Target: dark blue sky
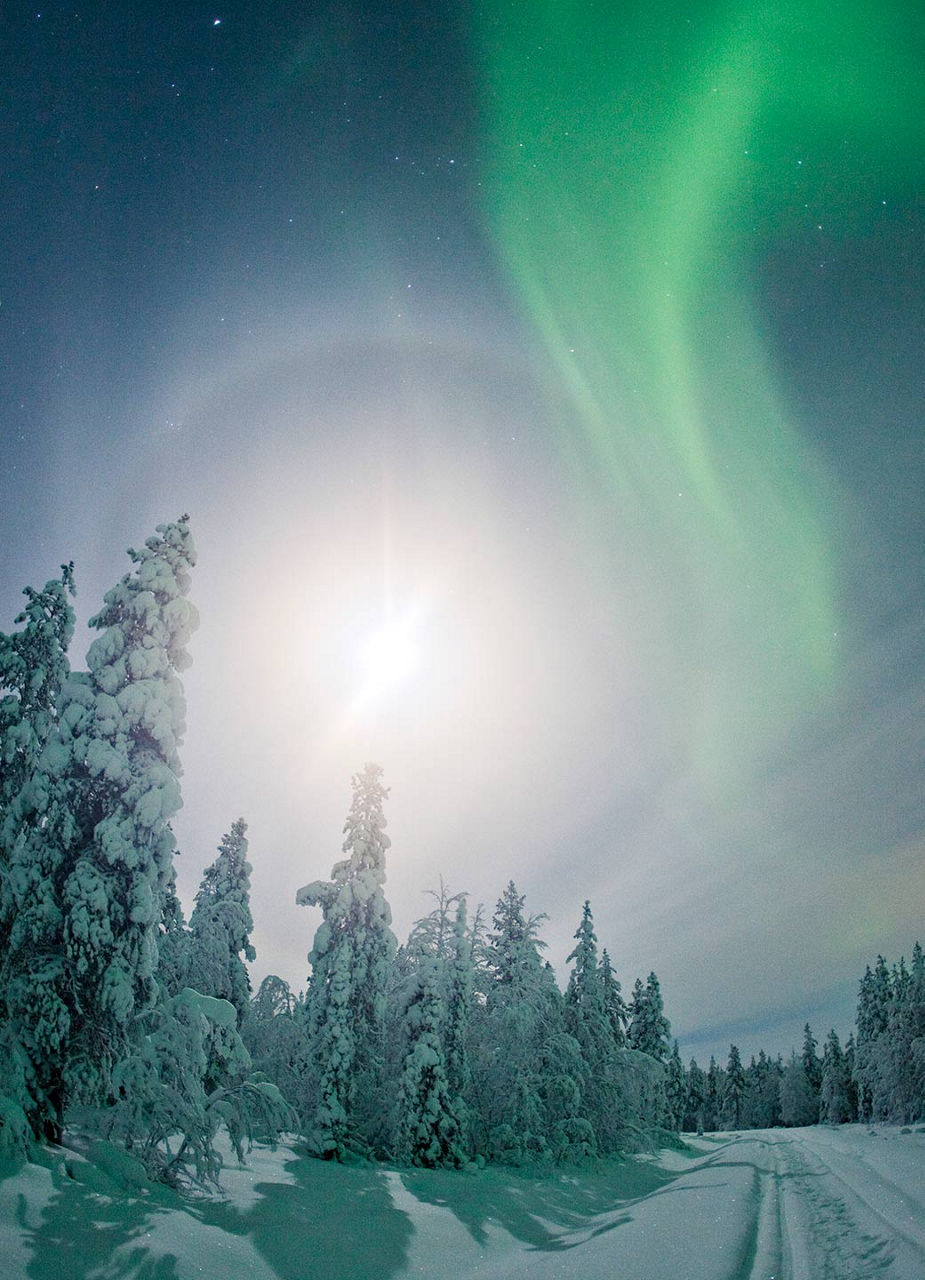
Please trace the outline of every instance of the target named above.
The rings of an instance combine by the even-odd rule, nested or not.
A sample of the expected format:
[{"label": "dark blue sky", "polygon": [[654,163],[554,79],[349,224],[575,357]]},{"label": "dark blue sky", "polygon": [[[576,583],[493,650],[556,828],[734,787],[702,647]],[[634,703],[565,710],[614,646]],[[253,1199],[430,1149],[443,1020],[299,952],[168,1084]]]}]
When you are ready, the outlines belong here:
[{"label": "dark blue sky", "polygon": [[[788,1049],[806,1018],[847,1031],[863,964],[912,949],[925,901],[923,267],[921,90],[899,74],[915,57],[890,34],[900,16],[861,2],[847,14],[834,68],[780,53],[794,90],[750,121],[756,167],[726,189],[736,235],[710,245],[701,285],[681,213],[665,251],[644,262],[646,236],[699,181],[682,147],[708,121],[685,87],[711,72],[727,15],[715,4],[601,13],[590,0],[544,13],[545,30],[509,30],[505,6],[344,3],[15,7],[5,19],[0,305],[2,468],[0,476],[0,625],[11,627],[23,589],[75,558],[82,624],[127,565],[123,550],[187,509],[201,554],[193,593],[204,623],[192,646],[179,882],[188,903],[222,833],[242,811],[251,828],[258,965],[300,985],[315,920],[293,906],[294,891],[336,861],[351,772],[372,754],[393,786],[390,888],[398,932],[405,931],[439,877],[491,905],[510,876],[542,912],[559,977],[586,896],[624,985],[655,967],[685,1051]],[[356,710],[355,646],[390,607],[416,616],[422,660],[417,676],[372,709]],[[706,422],[700,439],[735,471],[722,502],[682,472],[657,433],[681,368],[707,388],[677,411]],[[664,360],[640,314],[675,270],[696,345]],[[718,510],[749,542],[740,559],[722,543]],[[788,594],[788,547],[813,549],[792,571],[808,579]],[[730,72],[730,120],[752,86]],[[734,310],[714,333],[714,309],[734,285]],[[575,153],[555,149],[566,125],[584,133]],[[759,432],[749,396],[775,409]],[[744,30],[760,8],[746,3],[729,31]],[[826,635],[818,680],[807,651]]]}]

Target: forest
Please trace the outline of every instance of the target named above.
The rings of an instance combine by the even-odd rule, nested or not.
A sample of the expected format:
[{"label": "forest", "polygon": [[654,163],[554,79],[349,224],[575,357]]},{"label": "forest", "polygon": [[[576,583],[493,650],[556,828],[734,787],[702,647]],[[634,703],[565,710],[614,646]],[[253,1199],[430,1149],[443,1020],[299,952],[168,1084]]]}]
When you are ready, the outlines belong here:
[{"label": "forest", "polygon": [[907,1124],[925,1119],[925,961],[917,942],[909,964],[878,959],[860,981],[856,1029],[843,1046],[833,1029],[820,1047],[807,1023],[802,1050],[785,1060],[762,1053],[745,1066],[734,1044],[725,1065],[683,1065],[654,972],[625,993],[606,947],[599,950],[591,904],[576,905],[577,926],[564,991],[543,955],[542,922],[510,881],[490,915],[441,883],[431,893],[433,907],[398,945],[384,888],[388,847],[383,770],[369,762],[354,776],[342,852],[329,877],[300,888],[296,900],[322,914],[310,952],[304,993],[271,975],[253,993],[246,965],[254,960],[246,822],[231,821],[186,920],[176,891],[172,821],[180,806],[180,760],[185,710],[181,679],[198,616],[189,596],[196,551],[185,515],[128,553],[133,567],[105,596],[83,670],[71,670],[73,564],[39,590],[28,586],[16,630],[0,639],[0,1153],[25,1154],[34,1143],[58,1142],[69,1126],[122,1145],[155,1179],[176,1185],[214,1182],[222,1165],[215,1137],[225,1129],[239,1157],[252,1140],[297,1132],[315,1156],[336,1161],[388,1160],[407,1166],[464,1168],[487,1163],[558,1166],[670,1143],[678,1133],[878,1120]]}]

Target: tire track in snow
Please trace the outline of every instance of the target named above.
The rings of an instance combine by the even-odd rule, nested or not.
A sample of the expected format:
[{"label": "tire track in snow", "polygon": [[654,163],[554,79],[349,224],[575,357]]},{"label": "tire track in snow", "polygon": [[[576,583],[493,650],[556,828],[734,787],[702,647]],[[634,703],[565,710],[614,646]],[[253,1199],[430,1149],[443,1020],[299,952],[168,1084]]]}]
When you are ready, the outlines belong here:
[{"label": "tire track in snow", "polygon": [[[823,1164],[831,1176],[847,1189],[850,1197],[863,1205],[865,1210],[883,1222],[891,1232],[912,1248],[921,1262],[921,1274],[925,1277],[925,1221],[921,1201],[909,1196],[901,1184],[887,1177],[860,1154],[846,1150],[840,1144],[841,1135],[838,1130],[813,1130],[805,1138],[806,1146]],[[922,1179],[925,1186],[925,1166],[923,1166]]]},{"label": "tire track in snow", "polygon": [[768,1171],[756,1163],[756,1182],[757,1206],[751,1246],[741,1270],[741,1280],[779,1280],[784,1275],[783,1262],[783,1234],[781,1218],[781,1204],[779,1180],[772,1153],[768,1151],[771,1167]]},{"label": "tire track in snow", "polygon": [[[865,1240],[884,1240],[889,1257],[879,1269],[858,1273],[864,1276],[875,1275],[889,1267],[889,1275],[919,1280],[925,1277],[925,1234],[920,1223],[913,1220],[906,1223],[897,1220],[897,1215],[873,1200],[882,1194],[884,1183],[864,1162],[858,1165],[849,1181],[832,1163],[831,1153],[806,1140],[803,1146],[812,1169],[811,1176],[817,1176],[828,1184],[829,1192],[835,1195],[847,1218],[858,1226]],[[898,1190],[894,1189],[900,1198],[911,1204]],[[869,1176],[859,1177],[860,1168]]]},{"label": "tire track in snow", "polygon": [[833,1170],[821,1153],[799,1138],[767,1138],[762,1140],[768,1151],[770,1169],[762,1175],[755,1250],[749,1269],[741,1271],[742,1280],[884,1280],[920,1280],[925,1274],[925,1253],[912,1238],[897,1232],[896,1226]]}]

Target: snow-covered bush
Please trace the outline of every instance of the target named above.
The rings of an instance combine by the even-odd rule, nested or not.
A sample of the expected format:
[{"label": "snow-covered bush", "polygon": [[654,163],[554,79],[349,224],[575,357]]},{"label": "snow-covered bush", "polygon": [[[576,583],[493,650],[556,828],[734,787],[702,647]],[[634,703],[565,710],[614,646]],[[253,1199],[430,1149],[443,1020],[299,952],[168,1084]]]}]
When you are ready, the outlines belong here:
[{"label": "snow-covered bush", "polygon": [[186,988],[146,1016],[150,1028],[132,1055],[117,1064],[111,1077],[115,1099],[103,1114],[102,1125],[107,1136],[118,1140],[141,1160],[151,1176],[170,1183],[189,1179],[202,1183],[215,1182],[222,1164],[213,1142],[219,1127],[225,1127],[240,1160],[254,1136],[271,1140],[294,1125],[294,1114],[275,1085],[253,1072],[250,1057],[236,1029],[237,1013],[232,1003]]},{"label": "snow-covered bush", "polygon": [[251,1055],[255,1069],[263,1074],[278,1087],[286,1100],[297,1107],[300,1096],[300,1068],[307,1059],[304,1007],[292,993],[287,982],[275,975],[268,975],[261,984],[241,1025],[241,1035]]}]

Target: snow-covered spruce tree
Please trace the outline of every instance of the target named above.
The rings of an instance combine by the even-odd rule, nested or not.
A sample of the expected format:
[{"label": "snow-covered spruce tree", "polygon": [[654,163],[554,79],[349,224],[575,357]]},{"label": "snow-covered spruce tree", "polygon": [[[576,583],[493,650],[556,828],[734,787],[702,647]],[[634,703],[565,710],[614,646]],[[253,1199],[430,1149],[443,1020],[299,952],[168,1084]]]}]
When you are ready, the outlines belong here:
[{"label": "snow-covered spruce tree", "polygon": [[819,1114],[820,1121],[830,1124],[841,1124],[855,1120],[851,1096],[851,1082],[843,1051],[836,1031],[832,1029],[827,1037],[823,1051]]},{"label": "snow-covered spruce tree", "polygon": [[206,869],[196,899],[189,926],[187,984],[205,994],[230,1001],[238,1011],[239,1021],[249,1008],[251,989],[246,963],[257,958],[250,940],[253,923],[250,908],[250,865],[247,860],[248,844],[244,819],[238,819],[222,839],[216,860]]},{"label": "snow-covered spruce tree", "polygon": [[659,981],[654,972],[650,972],[644,988],[640,979],[636,980],[630,1011],[630,1023],[627,1040],[630,1047],[648,1054],[663,1064],[667,1060],[669,1052],[670,1023],[664,1013]]},{"label": "snow-covered spruce tree", "polygon": [[474,969],[465,893],[450,894],[441,879],[439,891],[430,891],[435,903],[433,910],[412,926],[407,945],[399,950],[392,968],[389,1039],[395,1042],[395,1051],[387,1066],[396,1083],[403,1075],[408,1041],[407,1016],[410,1004],[419,992],[424,970],[435,965],[444,1012],[439,1028],[440,1048],[452,1112],[461,1129],[460,1149],[468,1155],[470,1150],[470,1120],[467,1100],[471,1084],[469,1059],[470,1015],[473,1005]]},{"label": "snow-covered spruce tree", "polygon": [[351,1148],[380,1147],[384,1140],[382,1125],[386,1111],[382,1097],[383,1028],[388,971],[397,946],[383,889],[386,851],[390,846],[382,804],[389,791],[381,785],[382,767],[371,763],[353,778],[353,802],[345,824],[344,859],[333,867],[331,881],[316,881],[298,890],[297,903],[320,906],[324,915],[308,959],[312,968],[307,995],[307,1021],[313,1076],[313,1146],[321,1157],[343,1159]]},{"label": "snow-covered spruce tree", "polygon": [[768,1128],[780,1125],[780,1077],[782,1066],[779,1060],[771,1060],[762,1049],[756,1060],[754,1056],[746,1072],[745,1093],[743,1097],[741,1127]]},{"label": "snow-covered spruce tree", "polygon": [[[660,988],[654,973],[646,987],[637,980],[631,1009],[624,1000],[606,948],[602,953],[599,969],[603,1006],[616,1052],[605,1059],[612,1061],[603,1095],[607,1107],[595,1119],[599,1145],[605,1151],[632,1149],[649,1144],[654,1126],[674,1122],[667,1114],[667,1077],[665,1072],[670,1025],[662,1012]],[[640,1044],[633,1042],[630,1022],[636,1011],[636,1036]]]},{"label": "snow-covered spruce tree", "polygon": [[909,981],[896,1010],[892,1025],[895,1054],[894,1063],[898,1069],[897,1088],[893,1095],[894,1118],[909,1123],[925,1120],[925,957],[920,943],[916,941],[913,948]]},{"label": "snow-covered spruce tree", "polygon": [[615,975],[608,951],[605,947],[602,952],[599,970],[602,1006],[610,1027],[613,1043],[618,1049],[626,1045],[626,1031],[628,1020],[628,1010],[622,995],[621,985]]},{"label": "snow-covered spruce tree", "polygon": [[9,868],[24,837],[32,802],[28,787],[43,749],[57,723],[61,688],[70,671],[66,653],[74,630],[74,613],[67,596],[74,594],[73,564],[63,565],[61,578],[48,581],[42,591],[24,588],[29,604],[15,620],[24,627],[11,635],[0,633],[0,955],[6,958],[8,931],[13,914],[24,904],[16,902]]},{"label": "snow-covered spruce tree", "polygon": [[565,994],[566,1027],[578,1041],[584,1055],[589,1062],[593,1062],[601,1056],[612,1037],[611,1028],[606,1016],[603,1003],[603,985],[600,979],[597,955],[597,943],[590,903],[585,900],[581,921],[574,935],[576,945],[565,961],[573,964]]},{"label": "snow-covered spruce tree", "polygon": [[812,1093],[815,1110],[815,1118],[809,1123],[816,1123],[818,1119],[819,1101],[822,1073],[822,1064],[816,1052],[817,1044],[808,1022],[804,1026],[804,1038],[801,1055],[804,1072]]},{"label": "snow-covered spruce tree", "polygon": [[40,753],[57,722],[61,687],[70,672],[67,651],[74,629],[74,613],[68,597],[74,594],[73,564],[63,565],[60,579],[51,579],[40,592],[31,587],[23,589],[29,603],[15,620],[23,629],[10,635],[0,633],[0,815],[0,868],[8,865],[11,847],[19,834],[15,803],[32,775]]},{"label": "snow-covered spruce tree", "polygon": [[[48,581],[42,591],[26,587],[27,606],[15,621],[24,627],[11,635],[0,634],[0,1149],[21,1147],[32,1130],[42,1127],[36,1095],[46,1096],[55,1086],[54,1079],[37,1079],[34,1064],[22,1047],[17,1030],[21,987],[16,974],[32,965],[41,967],[49,938],[55,934],[55,909],[49,886],[43,882],[41,865],[33,865],[31,847],[27,850],[30,820],[36,807],[31,785],[41,752],[56,727],[62,686],[69,674],[67,651],[74,629],[74,614],[68,598],[74,591],[72,564],[62,566],[61,578]],[[54,990],[50,990],[42,1011],[34,1007],[36,1037],[57,1044],[66,1012]],[[10,944],[14,921],[18,921],[15,948]],[[28,937],[33,946],[23,946]]]},{"label": "snow-covered spruce tree", "polygon": [[705,1132],[713,1132],[718,1128],[723,1082],[723,1072],[716,1062],[715,1056],[711,1055],[709,1066],[705,1078],[705,1088],[703,1108],[703,1128]]},{"label": "snow-covered spruce tree", "polygon": [[446,1018],[444,1037],[447,1078],[451,1095],[458,1099],[457,1108],[464,1139],[468,1138],[468,1108],[465,1101],[471,1082],[469,1059],[469,1033],[474,977],[471,940],[467,927],[467,910],[465,897],[460,895],[456,911],[449,971]]},{"label": "snow-covered spruce tree", "polygon": [[873,973],[868,969],[861,984],[857,1021],[858,1035],[854,1058],[854,1077],[857,1083],[861,1116],[871,1119],[909,1123],[925,1118],[925,964],[920,943],[915,943],[910,971],[903,960],[889,969],[881,955]]},{"label": "snow-covered spruce tree", "polygon": [[[546,1149],[550,1157],[558,1162],[576,1163],[596,1155],[598,1150],[596,1133],[588,1114],[588,1105],[584,1091],[587,1081],[587,1068],[578,1041],[564,1029],[564,1019],[561,1015],[551,1024],[543,1042],[537,1073],[540,1097],[544,1105]],[[562,1009],[561,996],[552,1007]]]},{"label": "snow-covered spruce tree", "polygon": [[873,972],[868,965],[860,984],[856,1021],[857,1035],[854,1070],[858,1096],[859,1118],[864,1121],[886,1118],[883,1109],[882,1073],[886,1058],[885,1048],[893,1005],[893,990],[890,972],[883,955],[879,955]]},{"label": "snow-covered spruce tree", "polygon": [[400,1160],[431,1168],[443,1166],[459,1167],[467,1162],[458,1096],[451,1092],[446,1064],[444,1033],[448,1015],[445,999],[446,977],[444,965],[434,957],[424,956],[421,960],[404,1016],[404,1056],[398,1090],[395,1153]]},{"label": "snow-covered spruce tree", "polygon": [[675,1040],[667,1063],[665,1088],[666,1096],[666,1111],[667,1125],[673,1132],[681,1132],[687,1104],[687,1080],[679,1050],[678,1041]]},{"label": "snow-covered spruce tree", "polygon": [[622,1035],[613,998],[619,999],[619,986],[609,966],[602,973],[597,956],[597,943],[590,904],[587,900],[583,906],[582,918],[575,935],[576,945],[567,958],[567,963],[573,963],[564,997],[565,1029],[577,1042],[580,1052],[579,1076],[582,1096],[581,1109],[594,1130],[596,1147],[607,1150],[614,1144],[614,1129],[621,1108],[616,1073],[618,1043],[614,1025],[616,1019],[618,1032]]},{"label": "snow-covered spruce tree", "polygon": [[731,1043],[726,1069],[722,1105],[722,1117],[724,1126],[736,1129],[740,1128],[743,1097],[745,1090],[745,1076],[738,1047]]},{"label": "snow-covered spruce tree", "polygon": [[412,962],[421,957],[428,956],[443,961],[451,955],[454,943],[454,925],[458,905],[465,900],[465,893],[451,894],[441,877],[438,890],[428,890],[426,895],[433,899],[435,904],[432,910],[414,923],[409,934],[406,949]]},{"label": "snow-covered spruce tree", "polygon": [[189,934],[185,922],[182,905],[177,894],[175,868],[172,868],[162,896],[161,920],[157,936],[157,946],[158,960],[155,974],[160,995],[165,998],[177,995],[187,984],[187,973],[189,960],[188,949]]},{"label": "snow-covered spruce tree", "polygon": [[874,1094],[874,1108],[894,1122],[911,1123],[925,1118],[925,971],[921,946],[917,941],[913,949],[911,970],[907,970],[903,958],[892,970],[892,997],[887,1031],[877,1046],[877,1084]]},{"label": "snow-covered spruce tree", "polygon": [[[844,1063],[846,1076],[850,1114],[854,1120],[859,1120],[859,1100],[857,1086],[855,1078],[855,1062],[856,1046],[854,1033],[848,1035],[844,1048]],[[925,1087],[922,1091],[923,1103],[923,1114],[925,1114]],[[777,1062],[780,1064],[780,1057]]]},{"label": "snow-covered spruce tree", "polygon": [[510,881],[495,908],[492,932],[486,933],[481,942],[482,970],[481,981],[486,997],[473,1007],[472,1076],[473,1117],[476,1149],[487,1156],[518,1161],[543,1148],[541,1106],[536,1089],[537,1058],[543,1030],[537,1025],[541,1016],[542,963],[537,935],[540,919],[524,917],[524,898]]},{"label": "snow-covered spruce tree", "polygon": [[804,1061],[793,1052],[788,1063],[783,1070],[780,1081],[781,1122],[786,1127],[800,1127],[815,1124],[818,1119],[818,1099],[807,1076]]},{"label": "snow-covered spruce tree", "polygon": [[683,1127],[684,1132],[704,1133],[704,1118],[703,1107],[706,1094],[706,1076],[692,1056],[686,1075],[685,1096],[686,1100]]},{"label": "snow-covered spruce tree", "polygon": [[[579,1060],[577,1052],[564,1054],[554,1038],[564,1034],[562,998],[550,968],[542,962],[537,931],[544,916],[526,917],[523,898],[511,881],[497,904],[487,950],[491,974],[486,1003],[474,1024],[472,1068],[477,1148],[504,1162],[519,1163],[546,1156],[550,1150],[551,1129],[562,1116],[554,1113],[557,1099],[563,1096],[564,1077]],[[576,1079],[565,1092],[571,1095]]]},{"label": "snow-covered spruce tree", "polygon": [[101,632],[87,653],[89,672],[69,675],[61,690],[59,719],[37,762],[29,785],[28,829],[11,882],[17,901],[32,908],[17,912],[10,937],[8,1007],[17,1040],[16,1051],[27,1063],[30,1120],[35,1133],[57,1133],[70,1096],[103,1101],[110,1095],[113,1066],[130,1052],[135,1016],[152,1005],[155,995],[156,936],[174,848],[170,819],[180,806],[178,744],[183,731],[184,701],[178,674],[190,662],[185,646],[198,618],[187,598],[195,553],[186,516],[157,530],[141,550],[128,552],[136,567],[104,598],[104,608],[90,623]]}]

